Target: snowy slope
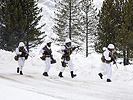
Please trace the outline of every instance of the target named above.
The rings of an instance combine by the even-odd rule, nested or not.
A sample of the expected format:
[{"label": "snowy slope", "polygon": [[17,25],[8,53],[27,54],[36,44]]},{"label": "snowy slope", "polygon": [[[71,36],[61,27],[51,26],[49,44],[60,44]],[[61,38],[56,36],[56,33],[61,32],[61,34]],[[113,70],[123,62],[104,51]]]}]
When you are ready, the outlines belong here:
[{"label": "snowy slope", "polygon": [[[116,69],[115,65],[112,65],[113,71],[112,82],[107,84],[105,76],[103,80],[99,78],[97,74],[101,71],[105,70],[104,69],[100,60],[101,55],[94,53],[92,54],[87,58],[74,52],[72,56],[75,69],[75,71],[74,71],[77,75],[77,77],[73,79],[70,76],[69,68],[66,68],[65,72],[63,73],[64,77],[65,78],[60,78],[57,76],[60,70],[61,66],[60,59],[61,55],[57,52],[60,47],[56,46],[57,45],[52,44],[52,48],[54,57],[57,61],[57,63],[51,66],[51,68],[49,73],[50,77],[46,78],[42,75],[43,72],[45,67],[45,63],[39,57],[38,52],[40,48],[38,49],[33,50],[30,54],[35,56],[33,58],[29,57],[29,58],[25,63],[24,72],[23,70],[24,74],[23,77],[16,73],[16,69],[18,66],[17,62],[13,59],[15,55],[15,53],[9,52],[2,50],[0,50],[0,100],[45,100],[99,100],[133,100],[133,66],[126,66],[120,65],[118,64],[119,69]],[[54,0],[40,0],[39,3],[39,7],[43,7],[43,11],[42,14],[44,15],[41,21],[40,20],[40,24],[46,23],[46,26],[42,29],[50,36],[56,37],[57,36],[53,34],[51,29],[53,25],[52,19],[50,18],[54,16],[53,10],[54,12]],[[98,7],[102,5],[101,4],[102,0],[95,0],[95,5],[96,3]]]},{"label": "snowy slope", "polygon": [[115,65],[112,66],[113,70],[112,83],[107,83],[106,80],[106,76],[102,81],[97,75],[101,70],[102,72],[104,68],[101,63],[100,58],[101,55],[95,54],[90,55],[88,58],[82,57],[82,56],[75,53],[72,55],[74,67],[75,67],[75,72],[77,75],[77,77],[73,79],[70,77],[69,68],[67,68],[63,74],[65,78],[60,78],[57,76],[59,72],[61,67],[60,60],[60,54],[56,52],[54,52],[54,57],[57,61],[57,63],[51,66],[51,68],[49,74],[50,75],[47,79],[42,74],[44,70],[45,66],[44,62],[40,60],[39,55],[35,55],[35,57],[34,58],[30,58],[26,61],[24,69],[24,75],[22,76],[16,73],[17,63],[13,58],[15,54],[15,53],[8,52],[6,51],[0,50],[0,94],[1,100],[17,100],[17,98],[19,98],[18,100],[29,100],[29,98],[32,100],[40,100],[44,99],[51,100],[90,100],[88,99],[95,100],[132,100],[133,98],[133,94],[132,96],[133,90],[133,66],[128,66],[124,67],[124,66],[118,64],[119,69],[116,69]]}]

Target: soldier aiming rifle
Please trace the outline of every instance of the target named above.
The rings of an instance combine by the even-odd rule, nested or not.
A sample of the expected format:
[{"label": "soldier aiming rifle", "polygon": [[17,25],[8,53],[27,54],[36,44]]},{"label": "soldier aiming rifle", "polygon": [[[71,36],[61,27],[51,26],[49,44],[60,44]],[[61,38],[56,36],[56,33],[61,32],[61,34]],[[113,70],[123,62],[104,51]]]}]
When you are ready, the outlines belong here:
[{"label": "soldier aiming rifle", "polygon": [[62,73],[63,73],[67,65],[69,66],[71,75],[72,78],[76,77],[76,74],[73,73],[74,70],[71,58],[70,57],[70,56],[75,49],[78,48],[79,48],[79,46],[75,47],[72,47],[71,44],[71,40],[70,39],[66,39],[65,44],[66,45],[62,46],[60,51],[62,55],[61,60],[62,58],[62,63],[61,61],[62,65],[60,72],[58,76],[61,77],[63,77]]}]

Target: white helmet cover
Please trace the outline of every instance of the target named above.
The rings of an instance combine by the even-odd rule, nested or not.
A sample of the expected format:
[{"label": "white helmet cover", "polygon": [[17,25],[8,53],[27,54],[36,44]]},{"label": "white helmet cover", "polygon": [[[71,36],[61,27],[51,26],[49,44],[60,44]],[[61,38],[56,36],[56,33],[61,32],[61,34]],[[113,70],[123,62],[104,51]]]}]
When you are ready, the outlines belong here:
[{"label": "white helmet cover", "polygon": [[52,43],[52,41],[53,40],[49,39],[45,42],[48,43]]},{"label": "white helmet cover", "polygon": [[71,41],[68,37],[65,42],[65,44],[71,42]]},{"label": "white helmet cover", "polygon": [[109,44],[108,47],[110,49],[114,49],[114,45],[113,44]]},{"label": "white helmet cover", "polygon": [[20,42],[19,45],[19,47],[24,47],[26,45],[22,42]]}]

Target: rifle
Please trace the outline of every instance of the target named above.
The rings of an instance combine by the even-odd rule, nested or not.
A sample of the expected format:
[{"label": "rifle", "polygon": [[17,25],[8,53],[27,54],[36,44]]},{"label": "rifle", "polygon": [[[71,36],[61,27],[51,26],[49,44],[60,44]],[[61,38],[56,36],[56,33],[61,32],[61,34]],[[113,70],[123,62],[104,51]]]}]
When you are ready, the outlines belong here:
[{"label": "rifle", "polygon": [[115,56],[112,56],[114,63],[115,64],[117,69],[118,69],[117,63],[114,57]]},{"label": "rifle", "polygon": [[72,50],[73,52],[77,47],[79,49],[80,46],[76,46],[74,47],[67,48],[66,46],[66,49],[63,51],[66,53],[70,52],[68,51],[70,50],[72,54]]},{"label": "rifle", "polygon": [[116,64],[116,68],[118,69],[118,68],[115,58],[112,54],[111,52],[110,55],[112,59],[112,61],[114,61],[113,65],[114,64]]}]

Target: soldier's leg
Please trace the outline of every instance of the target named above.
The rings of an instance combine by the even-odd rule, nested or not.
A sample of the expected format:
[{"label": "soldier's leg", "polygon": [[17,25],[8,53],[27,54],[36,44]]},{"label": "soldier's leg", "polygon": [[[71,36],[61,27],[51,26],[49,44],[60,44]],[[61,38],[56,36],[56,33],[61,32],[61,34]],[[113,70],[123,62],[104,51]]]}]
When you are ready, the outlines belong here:
[{"label": "soldier's leg", "polygon": [[106,68],[104,72],[102,72],[103,75],[107,75],[108,71],[108,65],[105,63],[103,63],[104,67]]},{"label": "soldier's leg", "polygon": [[107,79],[111,79],[112,73],[112,71],[111,64],[107,64],[107,68],[108,72],[107,75]]},{"label": "soldier's leg", "polygon": [[45,64],[46,66],[43,74],[44,76],[48,76],[48,74],[50,67],[51,63],[50,62],[50,57],[46,57]]},{"label": "soldier's leg", "polygon": [[22,73],[25,60],[23,57],[19,57],[18,62],[19,67],[20,75],[23,75],[23,73]]},{"label": "soldier's leg", "polygon": [[72,60],[71,60],[67,62],[70,69],[71,76],[72,78],[76,77],[76,74],[73,74],[74,67],[73,66]]},{"label": "soldier's leg", "polygon": [[59,77],[63,77],[62,73],[63,73],[66,67],[61,67],[60,73],[58,75]]},{"label": "soldier's leg", "polygon": [[73,65],[72,60],[68,61],[67,62],[70,69],[70,73],[72,71],[74,71],[74,69]]}]

